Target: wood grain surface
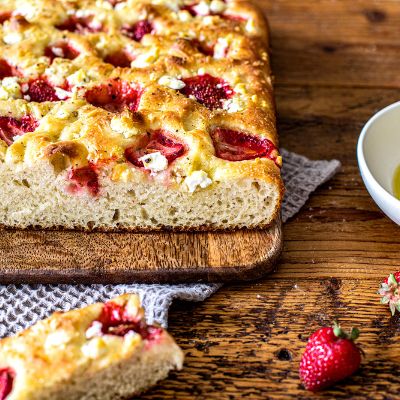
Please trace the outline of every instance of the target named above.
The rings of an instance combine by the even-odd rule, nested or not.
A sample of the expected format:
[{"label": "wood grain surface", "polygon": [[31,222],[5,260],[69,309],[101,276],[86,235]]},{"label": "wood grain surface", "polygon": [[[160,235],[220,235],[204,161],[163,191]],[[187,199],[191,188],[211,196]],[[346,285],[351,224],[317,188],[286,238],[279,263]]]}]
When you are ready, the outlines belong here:
[{"label": "wood grain surface", "polygon": [[280,218],[267,230],[242,230],[235,232],[221,232],[179,233],[165,232],[144,234],[127,232],[115,233],[63,231],[5,230],[0,231],[0,283],[93,283],[166,282],[221,282],[250,280],[259,278],[271,272],[282,249],[282,232]]},{"label": "wood grain surface", "polygon": [[[314,159],[338,158],[344,164],[341,173],[317,191],[299,214],[284,225],[284,250],[277,272],[265,279],[255,282],[226,286],[204,303],[177,303],[170,310],[170,330],[186,353],[185,370],[174,374],[145,395],[142,399],[300,399],[356,399],[385,400],[400,399],[400,320],[398,316],[391,318],[387,307],[381,305],[376,291],[382,278],[400,267],[400,229],[380,212],[367,193],[359,175],[355,154],[357,138],[364,123],[377,110],[400,99],[400,1],[394,0],[259,0],[258,4],[265,12],[271,24],[273,68],[276,78],[276,91],[281,143],[285,147]],[[361,331],[359,342],[365,353],[361,370],[352,378],[322,393],[312,394],[302,389],[298,377],[298,364],[308,336],[321,325],[328,325],[337,317],[345,327],[358,326]]]}]

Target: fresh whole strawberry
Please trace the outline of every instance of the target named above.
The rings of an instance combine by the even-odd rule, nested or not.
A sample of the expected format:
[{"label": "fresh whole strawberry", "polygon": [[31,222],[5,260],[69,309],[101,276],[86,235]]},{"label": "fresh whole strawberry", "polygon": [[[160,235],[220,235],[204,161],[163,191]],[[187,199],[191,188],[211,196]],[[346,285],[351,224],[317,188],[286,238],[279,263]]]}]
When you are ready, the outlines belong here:
[{"label": "fresh whole strawberry", "polygon": [[321,328],[312,334],[308,341],[306,348],[300,363],[300,377],[306,389],[314,392],[328,387],[352,375],[359,368],[361,360],[361,351],[354,342],[360,332],[354,327],[349,336],[335,323],[334,327],[327,327]]},{"label": "fresh whole strawberry", "polygon": [[382,295],[381,302],[383,304],[388,304],[393,316],[395,314],[396,310],[400,311],[400,297],[399,290],[400,274],[400,270],[397,273],[391,274],[382,282],[379,291],[378,289],[378,294]]}]

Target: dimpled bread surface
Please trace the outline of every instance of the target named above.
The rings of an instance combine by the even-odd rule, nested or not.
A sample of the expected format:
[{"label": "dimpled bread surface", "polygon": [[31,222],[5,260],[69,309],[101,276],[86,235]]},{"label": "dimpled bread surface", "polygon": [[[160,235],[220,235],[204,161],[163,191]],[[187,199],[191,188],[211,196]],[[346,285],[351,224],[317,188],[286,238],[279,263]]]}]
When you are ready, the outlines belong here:
[{"label": "dimpled bread surface", "polygon": [[278,151],[271,73],[269,65],[267,25],[260,11],[247,1],[126,0],[10,0],[0,2],[0,225],[21,228],[29,227],[144,231],[161,229],[188,230],[257,228],[269,226],[279,214],[283,191],[280,170],[282,161]]}]

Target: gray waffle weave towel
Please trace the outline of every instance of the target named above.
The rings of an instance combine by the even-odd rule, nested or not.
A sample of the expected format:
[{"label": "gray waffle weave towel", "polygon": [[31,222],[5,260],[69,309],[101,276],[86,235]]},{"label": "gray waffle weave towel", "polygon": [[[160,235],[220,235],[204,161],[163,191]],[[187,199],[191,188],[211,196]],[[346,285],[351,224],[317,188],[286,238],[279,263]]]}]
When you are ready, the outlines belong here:
[{"label": "gray waffle weave towel", "polygon": [[[99,301],[103,301],[126,292],[138,292],[146,309],[146,316],[149,323],[156,321],[166,327],[168,316],[168,309],[174,299],[193,301],[202,301],[219,289],[222,284],[188,284],[166,285],[127,284],[115,285],[0,285],[0,337],[12,334],[31,325],[39,320],[48,316],[56,310],[61,310],[65,311]],[[282,149],[284,164],[282,171],[286,189],[285,197],[283,202],[282,217],[284,222],[300,210],[312,192],[320,185],[332,177],[341,168],[338,160],[326,161],[311,161],[306,158]]]}]

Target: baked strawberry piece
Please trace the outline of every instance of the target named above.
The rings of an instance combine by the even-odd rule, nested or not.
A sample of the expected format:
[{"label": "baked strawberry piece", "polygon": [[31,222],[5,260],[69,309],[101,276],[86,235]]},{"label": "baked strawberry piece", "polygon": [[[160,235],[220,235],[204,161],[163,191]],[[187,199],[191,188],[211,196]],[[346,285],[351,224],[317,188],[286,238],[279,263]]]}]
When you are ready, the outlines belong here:
[{"label": "baked strawberry piece", "polygon": [[108,111],[115,113],[121,112],[126,108],[133,112],[137,111],[138,106],[140,101],[141,91],[138,87],[121,80],[113,80],[105,84],[93,87],[86,92],[85,97],[88,102],[94,106],[103,108]]},{"label": "baked strawberry piece", "polygon": [[6,60],[0,59],[0,79],[5,79],[3,78],[14,76],[14,69]]},{"label": "baked strawberry piece", "polygon": [[127,51],[125,50],[120,50],[107,55],[104,59],[105,62],[111,64],[115,67],[128,68],[131,66],[131,62],[134,60],[134,56]]},{"label": "baked strawberry piece", "polygon": [[129,38],[138,42],[140,42],[142,39],[144,35],[149,34],[153,32],[153,27],[150,21],[146,20],[141,20],[132,25],[124,25],[121,29],[121,33]]},{"label": "baked strawberry piece", "polygon": [[230,85],[222,79],[214,77],[208,74],[200,75],[182,79],[185,85],[180,91],[183,94],[189,97],[193,97],[201,104],[211,110],[219,109],[223,108],[223,102],[233,96],[234,92]]},{"label": "baked strawberry piece", "polygon": [[257,137],[243,132],[225,128],[216,128],[211,131],[211,135],[215,149],[217,157],[230,161],[240,161],[258,158],[268,158],[274,161],[279,167],[281,162],[276,147],[269,139]]},{"label": "baked strawberry piece", "polygon": [[19,119],[8,117],[0,117],[0,139],[6,142],[7,145],[11,145],[14,141],[16,137],[21,136],[28,132],[32,132],[38,127],[38,123],[31,115],[27,115]]},{"label": "baked strawberry piece", "polygon": [[335,324],[334,327],[327,327],[321,328],[312,334],[308,341],[305,351],[302,356],[300,364],[300,377],[306,389],[313,391],[317,391],[328,387],[354,374],[360,366],[361,360],[361,349],[353,342],[358,338],[359,332],[354,327],[349,335],[342,330],[339,325]]},{"label": "baked strawberry piece", "polygon": [[46,47],[44,54],[45,56],[49,57],[51,63],[53,62],[54,58],[58,58],[57,57],[66,59],[73,60],[79,56],[79,52],[72,44],[67,41],[61,41]]},{"label": "baked strawberry piece", "polygon": [[163,328],[146,323],[138,295],[126,294],[104,303],[97,303],[84,308],[63,313],[56,313],[48,319],[39,322],[33,327],[15,336],[0,341],[0,400],[18,399],[69,400],[96,399],[102,400],[131,399],[167,376],[170,370],[181,369],[183,362],[183,353],[168,333]]},{"label": "baked strawberry piece", "polygon": [[159,130],[153,132],[150,136],[146,136],[143,141],[141,146],[137,147],[130,147],[125,150],[125,156],[128,161],[137,167],[144,168],[143,157],[146,155],[156,153],[161,153],[162,156],[165,157],[168,163],[169,164],[185,153],[185,145],[179,142],[164,131]]},{"label": "baked strawberry piece", "polygon": [[82,190],[85,190],[93,196],[97,196],[100,188],[98,174],[96,166],[92,164],[88,164],[90,165],[84,167],[78,168],[72,168],[68,173],[68,178],[71,183],[68,185],[67,189],[69,192],[76,193],[82,192]]},{"label": "baked strawberry piece", "polygon": [[56,88],[51,85],[47,80],[39,78],[41,79],[34,79],[28,82],[21,85],[21,89],[23,94],[23,98],[28,101],[33,102],[53,102],[61,100],[65,100],[66,96],[61,99],[57,94]]},{"label": "baked strawberry piece", "polygon": [[15,375],[12,369],[8,368],[3,368],[1,369],[0,370],[0,400],[6,400],[8,396],[11,392],[13,388],[14,376]]},{"label": "baked strawberry piece", "polygon": [[101,32],[103,28],[101,24],[95,20],[93,15],[82,17],[76,15],[72,15],[60,24],[56,25],[57,30],[64,30],[77,33],[84,34],[92,33]]}]

